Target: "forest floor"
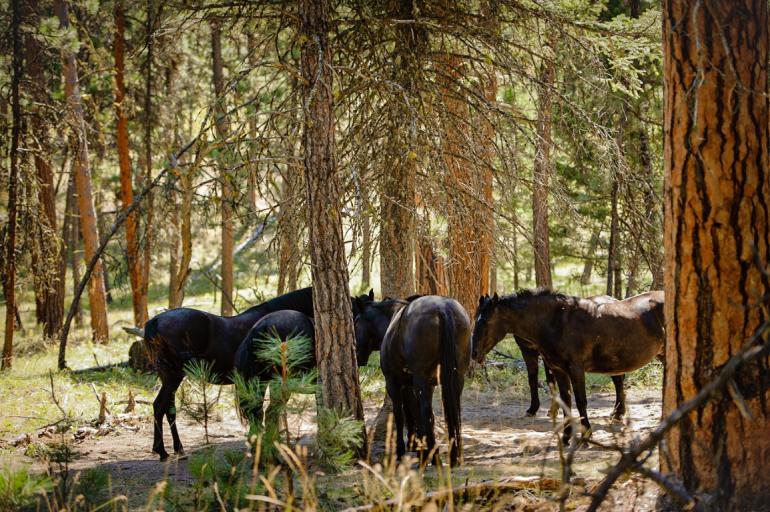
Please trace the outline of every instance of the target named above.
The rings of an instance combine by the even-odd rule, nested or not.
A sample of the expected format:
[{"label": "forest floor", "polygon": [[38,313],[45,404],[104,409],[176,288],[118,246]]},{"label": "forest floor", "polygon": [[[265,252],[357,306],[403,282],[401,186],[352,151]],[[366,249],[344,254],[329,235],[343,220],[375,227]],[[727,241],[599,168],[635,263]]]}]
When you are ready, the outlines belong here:
[{"label": "forest floor", "polygon": [[[78,471],[96,467],[110,475],[109,497],[125,495],[131,510],[145,510],[158,481],[169,481],[174,491],[183,495],[196,484],[190,462],[206,449],[224,457],[229,453],[244,452],[245,430],[233,410],[230,392],[225,390],[218,409],[219,418],[209,425],[210,446],[205,447],[204,429],[182,412],[177,420],[187,455],[161,464],[150,450],[153,429],[149,403],[153,400],[157,385],[152,376],[137,376],[132,370],[53,375],[60,401],[67,395],[66,409],[80,407],[79,420],[66,434],[75,453],[69,469]],[[523,384],[527,380],[517,361],[511,360],[507,366],[491,368],[486,378],[480,372],[468,382],[463,397],[464,466],[452,470],[451,480],[456,487],[526,475],[560,480],[562,464],[553,425],[548,415],[549,396],[541,390],[542,406],[536,418],[526,418],[524,412],[530,403],[527,388]],[[661,411],[660,385],[646,386],[647,381],[656,380],[656,369],[629,380],[628,411],[624,424],[612,423],[609,418],[615,397],[602,377],[589,380],[589,415],[593,426],[592,439],[604,444],[627,444],[634,436],[643,435],[659,422]],[[54,427],[41,428],[23,419],[23,415],[9,414],[0,433],[0,463],[28,466],[34,472],[45,470],[40,447],[61,437]],[[352,469],[336,476],[316,473],[317,493],[322,508],[334,510],[362,504],[362,469]],[[44,416],[50,422],[56,419],[49,391],[47,370],[26,391],[23,384],[8,383],[7,391],[17,387],[17,393],[0,398],[0,406],[8,413],[19,412],[13,401],[27,402],[33,410],[29,418]],[[618,458],[616,452],[595,447],[584,447],[577,451],[573,468],[577,481],[587,490],[602,478],[602,470]],[[651,510],[657,497],[656,487],[631,479],[620,485],[607,503],[606,510]],[[311,445],[315,430],[312,396],[295,398],[307,413],[293,414],[290,420],[292,434],[299,444]],[[363,386],[367,419],[370,423],[377,413],[383,394],[381,378],[374,367],[364,373]],[[108,390],[112,420],[103,428],[90,428],[99,406],[94,393]],[[554,493],[529,493],[527,498],[536,509],[552,509],[559,505],[553,500]],[[426,490],[434,489],[444,475],[431,466],[421,476]],[[127,389],[131,389],[139,403],[133,414],[122,414]],[[580,487],[573,488],[570,507],[578,510],[588,503]],[[437,437],[443,438],[443,421],[438,390],[433,403],[437,416]],[[383,445],[374,445],[371,459],[375,462],[383,457]],[[165,425],[166,448],[171,451],[170,435]],[[10,416],[22,416],[15,424]],[[34,407],[45,407],[35,415]],[[657,464],[656,456],[648,462]]]}]

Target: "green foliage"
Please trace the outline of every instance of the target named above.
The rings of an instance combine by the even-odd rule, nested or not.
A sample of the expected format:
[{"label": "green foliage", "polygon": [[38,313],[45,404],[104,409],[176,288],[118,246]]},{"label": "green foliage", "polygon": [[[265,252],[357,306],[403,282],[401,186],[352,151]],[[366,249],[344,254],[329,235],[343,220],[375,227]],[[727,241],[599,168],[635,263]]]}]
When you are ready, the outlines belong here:
[{"label": "green foliage", "polygon": [[209,443],[208,425],[214,415],[220,396],[220,389],[215,393],[213,388],[218,382],[218,378],[213,369],[213,363],[201,360],[191,360],[185,365],[184,370],[187,377],[184,392],[180,394],[180,404],[184,411],[204,427],[206,443]]},{"label": "green foliage", "polygon": [[351,415],[343,414],[336,410],[320,407],[317,415],[316,458],[319,465],[326,470],[338,472],[349,468],[355,459],[355,449],[361,445],[364,425],[362,421],[356,419]]},{"label": "green foliage", "polygon": [[0,510],[15,510],[33,503],[36,498],[48,492],[53,487],[53,482],[49,477],[32,474],[27,468],[16,468],[9,466],[0,468]]},{"label": "green foliage", "polygon": [[252,485],[250,459],[247,459],[243,451],[228,451],[219,457],[213,449],[207,449],[191,456],[188,465],[189,470],[196,480],[193,485],[194,495],[194,508],[198,510],[219,509],[221,504],[229,505],[229,508],[237,509],[246,502],[245,495],[249,492],[262,489]]}]

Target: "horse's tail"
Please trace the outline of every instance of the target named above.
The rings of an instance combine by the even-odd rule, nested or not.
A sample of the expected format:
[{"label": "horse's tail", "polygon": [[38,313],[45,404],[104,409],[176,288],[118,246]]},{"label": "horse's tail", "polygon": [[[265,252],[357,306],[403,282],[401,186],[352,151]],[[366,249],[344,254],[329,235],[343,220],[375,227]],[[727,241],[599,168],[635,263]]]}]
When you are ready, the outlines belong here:
[{"label": "horse's tail", "polygon": [[440,375],[443,407],[450,446],[450,462],[452,466],[456,465],[462,452],[461,437],[461,410],[460,401],[462,389],[462,376],[458,370],[457,349],[457,335],[453,318],[447,306],[440,311],[439,319],[441,351],[441,364]]},{"label": "horse's tail", "polygon": [[158,320],[157,315],[145,323],[144,330],[144,338],[143,338],[145,354],[150,365],[155,371],[159,372],[162,370],[160,356],[162,348],[162,340],[159,334]]}]

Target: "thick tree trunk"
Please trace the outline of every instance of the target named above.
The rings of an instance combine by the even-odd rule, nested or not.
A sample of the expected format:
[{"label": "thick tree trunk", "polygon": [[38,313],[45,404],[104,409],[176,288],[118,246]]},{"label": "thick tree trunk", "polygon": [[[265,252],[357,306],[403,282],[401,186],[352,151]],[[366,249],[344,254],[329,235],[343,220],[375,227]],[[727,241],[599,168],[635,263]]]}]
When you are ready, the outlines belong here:
[{"label": "thick tree trunk", "polygon": [[468,130],[469,110],[464,98],[464,93],[457,84],[462,74],[459,59],[445,48],[438,56],[439,88],[444,108],[442,115],[443,145],[443,160],[447,170],[448,210],[448,244],[449,260],[447,264],[449,290],[449,294],[460,302],[470,315],[475,311],[481,288],[480,261],[480,238],[475,221],[468,219],[474,219],[476,206],[473,196],[477,191],[478,178],[476,170],[461,157],[465,150],[463,142],[463,132]]},{"label": "thick tree trunk", "polygon": [[553,172],[553,163],[551,157],[552,143],[552,97],[555,78],[555,65],[551,59],[542,63],[539,78],[537,106],[538,117],[537,121],[535,157],[533,176],[533,241],[535,276],[536,285],[540,287],[552,287],[548,217],[548,201],[550,176]]},{"label": "thick tree trunk", "polygon": [[0,369],[5,370],[10,369],[12,365],[13,345],[16,305],[15,299],[16,253],[17,194],[19,170],[19,145],[21,133],[21,110],[19,86],[23,70],[23,60],[20,29],[22,23],[21,0],[12,0],[11,36],[13,49],[12,62],[11,95],[12,122],[11,133],[9,186],[8,193],[8,228],[5,241],[4,289],[6,304],[6,311],[4,341]]},{"label": "thick tree trunk", "polygon": [[[66,47],[61,50],[65,87],[65,94],[70,117],[76,133],[76,156],[74,160],[74,172],[81,231],[83,238],[86,258],[90,260],[99,246],[99,236],[92,192],[88,144],[84,113],[79,84],[77,67],[74,53]],[[106,297],[102,262],[100,260],[95,267],[89,282],[89,301],[93,339],[99,342],[106,342],[109,338],[107,315]],[[62,28],[67,29],[69,25],[67,4],[65,0],[56,0],[54,6]]]},{"label": "thick tree trunk", "polygon": [[330,7],[328,0],[300,0],[298,16],[301,45],[301,72],[304,79],[301,85],[301,93],[304,117],[303,142],[307,200],[307,214],[314,300],[315,335],[321,402],[325,407],[346,411],[363,420],[363,410],[360,393],[345,248],[343,239],[340,178],[336,169],[335,127],[331,49],[329,45]]},{"label": "thick tree trunk", "polygon": [[[133,174],[130,161],[129,150],[128,120],[124,109],[125,93],[124,70],[124,54],[125,42],[124,38],[125,22],[125,16],[122,0],[117,0],[114,9],[115,32],[114,39],[115,81],[115,104],[117,123],[117,147],[120,172],[120,193],[123,210],[127,209],[133,201]],[[137,215],[133,211],[126,220],[126,236],[128,271],[131,290],[134,324],[141,327],[148,317],[147,306],[147,301],[143,299],[142,290],[141,263],[139,259],[138,230]]]},{"label": "thick tree trunk", "polygon": [[[220,175],[221,197],[220,205],[221,211],[221,312],[223,316],[233,315],[233,272],[234,250],[233,219],[233,178],[231,168],[232,162],[228,157],[230,150],[226,149],[221,152],[224,157],[220,159]],[[229,123],[226,117],[227,110],[224,95],[223,61],[221,51],[221,34],[218,20],[212,20],[211,25],[213,77],[216,106],[216,128],[218,137],[224,141],[229,136]]]},{"label": "thick tree trunk", "polygon": [[[717,0],[705,3],[694,0],[667,0],[663,2],[665,103],[664,134],[665,155],[666,361],[663,407],[665,416],[693,397],[769,318],[762,304],[766,303],[770,287],[766,271],[770,262],[770,179],[768,163],[768,3],[764,0]],[[661,457],[662,470],[673,473],[712,510],[763,510],[770,501],[770,435],[770,370],[766,359],[742,368],[732,392],[719,395],[671,429],[666,437],[667,457]]]},{"label": "thick tree trunk", "polygon": [[[64,246],[57,234],[56,194],[51,166],[45,155],[47,138],[40,112],[32,112],[30,116],[30,128],[35,140],[34,162],[38,181],[40,216],[40,236],[41,256],[44,263],[35,268],[36,278],[36,296],[39,307],[39,320],[43,325],[43,334],[51,339],[56,336],[62,324],[64,311],[64,296],[65,274]],[[33,35],[29,34],[25,38],[25,51],[27,58],[27,72],[33,97],[38,104],[45,104],[47,100],[46,81],[42,61],[44,57],[39,44]],[[29,8],[33,15],[37,16],[37,2],[29,2]]]},{"label": "thick tree trunk", "polygon": [[[381,210],[380,243],[380,285],[383,296],[403,298],[414,293],[415,197],[415,184],[420,150],[417,138],[418,121],[413,110],[418,103],[419,81],[422,76],[420,58],[427,43],[427,34],[424,27],[411,24],[405,24],[394,27],[395,46],[393,52],[393,80],[400,85],[402,93],[391,95],[389,109],[391,132],[389,152],[389,167],[383,174],[384,181],[380,198]],[[389,9],[391,15],[400,19],[412,19],[414,15],[414,0],[399,0],[390,2]]]}]

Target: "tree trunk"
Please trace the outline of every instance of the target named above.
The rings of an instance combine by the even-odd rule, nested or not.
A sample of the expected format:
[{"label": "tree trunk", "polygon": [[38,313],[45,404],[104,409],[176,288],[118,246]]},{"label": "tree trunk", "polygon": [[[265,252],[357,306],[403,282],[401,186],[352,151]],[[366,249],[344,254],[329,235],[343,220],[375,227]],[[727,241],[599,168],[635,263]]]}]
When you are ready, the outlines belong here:
[{"label": "tree trunk", "polygon": [[541,287],[552,287],[548,218],[549,179],[553,172],[553,163],[551,158],[552,140],[552,90],[555,80],[555,66],[553,61],[549,59],[541,64],[538,88],[537,111],[537,133],[533,179],[533,241],[535,276],[536,286]]},{"label": "tree trunk", "polygon": [[[76,133],[76,156],[74,160],[74,172],[81,231],[83,238],[86,258],[90,259],[96,252],[99,245],[99,236],[92,192],[87,135],[75,56],[70,49],[64,47],[61,51],[65,85],[65,94],[71,121]],[[108,328],[106,298],[103,269],[103,265],[100,260],[95,267],[89,282],[89,299],[92,333],[94,340],[98,342],[107,342],[109,335]],[[54,7],[62,28],[67,29],[69,25],[67,4],[65,0],[56,0]]]},{"label": "tree trunk", "polygon": [[443,47],[438,56],[439,89],[444,108],[442,115],[443,144],[442,151],[447,173],[448,206],[447,210],[448,226],[448,246],[449,260],[447,264],[449,288],[449,294],[460,302],[473,319],[472,313],[477,306],[481,287],[479,237],[474,219],[476,206],[473,196],[477,190],[478,178],[476,170],[461,157],[465,150],[463,142],[463,132],[468,130],[469,111],[462,91],[458,85],[463,72],[459,67],[461,61],[447,49]]},{"label": "tree trunk", "polygon": [[[70,263],[73,281],[73,293],[76,290],[80,280],[80,269],[79,246],[80,237],[79,222],[76,203],[74,179],[74,175],[70,173],[67,186],[65,212],[62,231],[62,236],[66,250],[65,254],[66,262]],[[76,312],[75,323],[78,328],[83,325],[82,310],[80,303],[78,302]]]},{"label": "tree trunk", "polygon": [[596,228],[592,233],[589,243],[588,251],[584,261],[584,268],[580,280],[580,284],[584,286],[591,284],[591,277],[595,260],[595,254],[598,247],[600,235],[600,229]]},{"label": "tree trunk", "polygon": [[645,175],[646,187],[646,203],[648,207],[646,219],[647,223],[648,240],[646,241],[648,266],[652,276],[651,290],[658,290],[663,289],[664,283],[664,261],[663,248],[660,242],[662,233],[662,210],[660,206],[652,207],[659,204],[659,199],[655,192],[655,174],[652,163],[649,146],[649,137],[644,126],[640,126],[639,135],[639,157]]},{"label": "tree trunk", "polygon": [[[390,96],[389,113],[389,124],[392,130],[389,145],[389,168],[383,174],[384,181],[380,198],[381,210],[380,243],[380,283],[382,295],[397,298],[403,298],[414,293],[415,178],[417,173],[420,149],[417,138],[417,119],[412,109],[418,104],[419,81],[422,76],[420,58],[427,43],[427,33],[424,27],[411,24],[394,26],[393,79],[404,92]],[[413,19],[415,6],[413,0],[390,1],[388,8],[391,16],[401,19]]]},{"label": "tree trunk", "polygon": [[178,262],[175,275],[171,281],[173,285],[169,292],[169,308],[182,307],[184,299],[184,289],[190,274],[190,265],[192,258],[192,246],[191,221],[193,196],[192,169],[197,168],[198,162],[194,162],[189,171],[176,167],[171,170],[176,176],[182,192],[182,200],[177,218],[177,222],[181,219],[179,230],[181,241],[181,257]]},{"label": "tree trunk", "polygon": [[611,206],[610,229],[610,235],[608,247],[607,264],[606,289],[606,294],[612,296],[616,296],[615,283],[615,277],[616,267],[618,263],[618,194],[618,178],[614,175],[611,190]]},{"label": "tree trunk", "polygon": [[289,163],[289,167],[283,177],[278,225],[279,279],[277,292],[279,295],[297,289],[297,269],[300,264],[300,251],[297,239],[301,237],[301,228],[298,196],[301,192],[302,170],[295,168],[293,163]]},{"label": "tree trunk", "polygon": [[[125,93],[124,70],[124,53],[125,41],[124,37],[125,23],[125,16],[122,0],[117,0],[114,9],[115,33],[114,37],[115,83],[115,104],[117,123],[117,146],[120,174],[120,191],[122,207],[125,211],[133,201],[133,176],[129,153],[128,120],[124,109]],[[141,263],[139,257],[137,214],[133,211],[127,218],[125,227],[126,235],[128,272],[132,296],[133,317],[135,326],[142,326],[148,317],[147,306],[147,300],[143,300],[142,289]]]},{"label": "tree trunk", "polygon": [[371,276],[372,243],[372,239],[370,215],[369,215],[368,211],[362,213],[362,232],[361,255],[362,272],[361,285],[361,289],[365,291],[370,288]]},{"label": "tree trunk", "polygon": [[5,243],[4,291],[6,302],[6,311],[4,341],[0,369],[7,370],[12,367],[13,344],[16,304],[15,298],[16,254],[17,193],[19,170],[19,145],[21,133],[21,108],[19,92],[19,85],[23,71],[23,59],[21,43],[20,27],[22,23],[21,0],[12,0],[12,9],[11,32],[13,50],[12,63],[11,94],[12,124],[11,131],[10,168],[8,198],[8,228]]},{"label": "tree trunk", "polygon": [[328,0],[299,0],[299,30],[301,43],[301,95],[304,113],[303,145],[307,198],[307,209],[314,303],[316,354],[321,402],[325,407],[345,411],[362,420],[363,410],[360,393],[346,259],[342,223],[340,178],[336,170],[335,125],[333,94],[332,56],[328,36],[330,25],[330,6]]},{"label": "tree trunk", "polygon": [[[140,178],[139,182],[143,187],[148,186],[152,181],[153,154],[152,150],[153,108],[153,91],[152,87],[154,82],[153,70],[155,41],[154,34],[155,21],[154,10],[154,0],[146,0],[145,42],[147,51],[144,74],[145,81],[144,94],[144,173]],[[147,305],[154,238],[154,192],[150,190],[146,202],[144,236],[144,242],[141,267],[141,291],[140,298],[141,302],[140,309],[143,317],[139,325],[144,325],[149,318]]]},{"label": "tree trunk", "polygon": [[[665,271],[666,365],[662,414],[667,415],[694,396],[768,319],[766,304],[770,286],[766,271],[770,262],[770,239],[768,157],[768,3],[764,0],[717,0],[704,4],[695,0],[667,0],[663,2],[665,105],[664,129],[665,165]],[[770,439],[767,432],[770,421],[770,369],[766,358],[742,368],[731,393],[720,394],[676,425],[665,437],[668,457],[661,457],[662,470],[674,473],[687,488],[698,493],[709,510],[762,510],[770,503]]]},{"label": "tree trunk", "polygon": [[[46,145],[47,140],[46,131],[41,120],[41,113],[35,112],[29,116],[31,131],[39,146],[35,148],[34,161],[38,182],[40,214],[40,235],[41,255],[44,263],[34,270],[37,275],[36,293],[39,306],[39,320],[43,325],[43,335],[50,338],[55,337],[62,325],[64,310],[64,294],[65,274],[64,245],[57,235],[56,194],[50,162],[43,156],[49,149]],[[34,100],[39,104],[46,104],[48,97],[45,88],[47,82],[44,74],[42,60],[44,56],[39,44],[33,35],[29,34],[25,38],[25,51],[27,58],[27,71]],[[37,17],[37,2],[29,2],[30,11]]]},{"label": "tree trunk", "polygon": [[[221,312],[223,316],[233,315],[233,258],[234,246],[233,223],[233,178],[231,169],[232,161],[225,156],[229,154],[229,149],[224,149],[221,154],[225,157],[220,159],[221,205]],[[229,134],[229,123],[226,117],[227,110],[224,95],[223,61],[221,51],[221,34],[218,20],[212,20],[211,25],[213,77],[216,106],[215,113],[217,118],[215,123],[218,137],[224,142]]]}]

